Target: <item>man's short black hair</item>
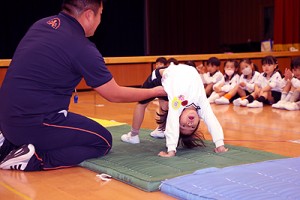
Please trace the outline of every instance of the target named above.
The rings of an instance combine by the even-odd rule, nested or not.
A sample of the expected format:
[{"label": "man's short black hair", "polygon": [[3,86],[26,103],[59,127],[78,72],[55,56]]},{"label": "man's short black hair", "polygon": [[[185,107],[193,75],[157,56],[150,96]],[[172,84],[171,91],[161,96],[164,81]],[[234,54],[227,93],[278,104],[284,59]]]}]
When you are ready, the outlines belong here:
[{"label": "man's short black hair", "polygon": [[88,9],[91,9],[96,15],[103,1],[101,0],[63,0],[62,9],[62,10],[66,11],[71,14],[73,15],[77,15],[83,12]]}]

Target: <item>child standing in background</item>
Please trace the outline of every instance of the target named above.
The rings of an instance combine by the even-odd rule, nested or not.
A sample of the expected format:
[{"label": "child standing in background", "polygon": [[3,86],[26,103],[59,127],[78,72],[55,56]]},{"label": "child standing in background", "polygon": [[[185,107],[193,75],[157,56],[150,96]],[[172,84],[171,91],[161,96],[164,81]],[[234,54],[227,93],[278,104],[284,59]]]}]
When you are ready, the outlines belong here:
[{"label": "child standing in background", "polygon": [[164,57],[158,57],[156,60],[155,65],[155,69],[166,66],[167,64],[167,59]]},{"label": "child standing in background", "polygon": [[197,68],[200,75],[205,88],[206,96],[209,97],[213,91],[213,86],[218,83],[224,81],[224,79],[223,75],[219,70],[220,65],[220,61],[219,59],[215,57],[210,57],[212,58],[209,58],[206,64],[206,72],[203,70],[204,66],[202,65],[198,66]]},{"label": "child standing in background", "polygon": [[[134,111],[132,123],[131,130],[130,132],[121,136],[122,141],[134,144],[140,143],[140,140],[138,136],[139,134],[140,128],[144,119],[145,110],[148,105],[151,101],[155,99],[155,97],[153,98],[148,99],[138,102],[137,104]],[[144,83],[143,82],[142,88],[152,88],[158,86],[162,86],[161,80],[162,78],[161,74],[164,69],[167,68],[170,63],[174,63],[178,64],[178,61],[174,58],[169,58],[167,61],[166,66],[156,68],[149,76]],[[157,128],[149,134],[153,137],[161,138],[165,137],[164,133],[164,129],[161,129]],[[166,100],[168,100],[167,96],[164,97],[158,97],[159,105],[162,100],[168,101]],[[165,59],[159,58],[156,61],[162,60],[164,60]],[[163,108],[164,110],[167,108]]]},{"label": "child standing in background", "polygon": [[[248,106],[246,107],[252,108],[256,108],[263,107],[263,104],[272,104],[277,103],[280,99],[281,95],[282,81],[281,75],[278,70],[278,65],[277,60],[275,57],[271,56],[267,56],[262,59],[262,65],[263,73],[261,73],[255,85],[255,91],[245,99],[250,103],[246,105]],[[257,100],[254,100],[255,96],[257,96]]]},{"label": "child standing in background", "polygon": [[[210,103],[217,103],[222,104],[222,102],[226,101],[227,103],[227,100],[232,98],[231,94],[228,92],[230,91],[237,85],[238,85],[239,80],[238,67],[238,62],[234,60],[227,60],[224,64],[224,71],[225,73],[224,77],[224,81],[214,85],[213,87],[214,91],[210,96],[208,99]],[[223,95],[228,95],[225,97],[223,97]]]},{"label": "child standing in background", "polygon": [[296,101],[299,101],[300,81],[300,57],[296,57],[298,58],[293,59],[291,63],[291,70],[287,69],[285,71],[285,76],[283,80],[282,78],[283,86],[283,90],[282,92],[280,101],[279,101],[271,106],[274,108],[290,110],[298,110],[300,109],[299,104],[296,103]]}]

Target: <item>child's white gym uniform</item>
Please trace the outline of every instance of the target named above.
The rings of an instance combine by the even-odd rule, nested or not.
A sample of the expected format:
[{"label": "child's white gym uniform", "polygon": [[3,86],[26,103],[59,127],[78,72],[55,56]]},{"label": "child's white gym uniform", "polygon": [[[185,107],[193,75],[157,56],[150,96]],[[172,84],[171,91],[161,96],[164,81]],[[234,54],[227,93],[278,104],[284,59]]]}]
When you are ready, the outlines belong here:
[{"label": "child's white gym uniform", "polygon": [[176,65],[172,64],[164,71],[162,79],[162,84],[164,88],[168,95],[169,103],[169,108],[165,132],[166,140],[166,144],[168,151],[175,151],[178,144],[180,127],[179,123],[179,119],[181,114],[184,109],[190,106],[194,106],[198,111],[198,115],[203,119],[207,126],[209,131],[212,136],[213,141],[217,147],[224,145],[224,136],[222,128],[219,122],[214,114],[208,101],[206,95],[201,78],[197,71],[194,67],[182,64]]},{"label": "child's white gym uniform", "polygon": [[282,78],[279,72],[275,72],[268,80],[264,72],[262,73],[261,73],[256,82],[256,83],[260,88],[264,88],[269,85],[271,87],[271,91],[275,91],[280,92],[282,91]]},{"label": "child's white gym uniform", "polygon": [[239,83],[245,82],[243,83],[247,84],[243,87],[240,86],[240,88],[251,93],[253,92],[255,87],[255,82],[256,84],[258,77],[259,79],[260,73],[256,71],[254,71],[254,74],[253,74],[251,79],[247,79],[243,73],[240,77]]}]

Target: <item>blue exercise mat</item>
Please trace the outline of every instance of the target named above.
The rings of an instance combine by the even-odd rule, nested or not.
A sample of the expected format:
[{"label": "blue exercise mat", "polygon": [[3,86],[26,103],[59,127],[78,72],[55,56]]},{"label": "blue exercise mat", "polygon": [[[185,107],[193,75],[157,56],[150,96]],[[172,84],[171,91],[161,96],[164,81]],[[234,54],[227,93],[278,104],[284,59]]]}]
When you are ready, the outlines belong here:
[{"label": "blue exercise mat", "polygon": [[179,199],[197,200],[200,199],[241,200],[270,200],[300,200],[300,157],[298,158],[291,158],[267,161],[257,163],[234,166],[222,168],[209,168],[196,171],[192,174],[182,176],[163,181],[160,187],[161,191],[169,195]]}]

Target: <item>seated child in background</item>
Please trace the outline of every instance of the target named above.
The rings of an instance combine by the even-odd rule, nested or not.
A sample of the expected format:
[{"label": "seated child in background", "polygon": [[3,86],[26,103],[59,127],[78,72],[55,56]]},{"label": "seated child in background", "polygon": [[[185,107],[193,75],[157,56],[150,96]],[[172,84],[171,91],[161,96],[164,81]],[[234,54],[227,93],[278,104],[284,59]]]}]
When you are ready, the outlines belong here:
[{"label": "seated child in background", "polygon": [[[160,130],[165,130],[164,132],[166,139],[167,152],[163,151],[157,155],[164,157],[171,157],[176,155],[176,150],[178,143],[188,148],[191,148],[197,146],[204,146],[203,137],[202,135],[196,134],[197,129],[200,123],[200,116],[206,124],[216,146],[214,152],[224,152],[228,150],[224,146],[224,137],[222,127],[214,114],[207,99],[201,79],[197,71],[194,67],[183,64],[176,65],[171,63],[169,67],[159,71],[163,77],[161,80],[164,88],[168,95],[168,101],[162,101],[160,104],[161,111],[158,121]],[[138,138],[138,135],[133,136]],[[128,134],[122,136],[126,137]]]},{"label": "seated child in background", "polygon": [[[263,107],[263,104],[272,104],[277,103],[280,99],[281,96],[282,80],[280,72],[278,70],[278,65],[277,60],[275,57],[271,56],[267,56],[263,58],[262,59],[262,65],[263,73],[261,73],[255,84],[255,88],[254,92],[245,99],[248,108],[256,108]],[[258,99],[254,100],[256,96],[257,98]]]},{"label": "seated child in background", "polygon": [[189,60],[184,63],[185,64],[190,66],[194,66],[192,67],[196,68],[196,64],[193,60]]},{"label": "seated child in background", "polygon": [[[134,144],[140,143],[139,137],[138,137],[141,126],[144,119],[145,110],[148,105],[151,101],[155,99],[155,98],[145,100],[141,101],[136,104],[133,116],[131,131],[129,133],[122,135],[121,139],[122,141]],[[143,82],[142,88],[151,88],[162,85],[161,81],[162,77],[161,75],[163,69],[167,68],[167,66],[171,64],[169,63],[174,63],[178,64],[178,61],[174,58],[168,58],[166,66],[156,68],[149,76],[144,83]],[[156,128],[153,132],[150,133],[151,136],[160,138],[164,138],[164,130]],[[167,96],[163,97],[158,97],[159,105],[162,100],[162,99],[167,100],[168,100]]]},{"label": "seated child in background", "polygon": [[[221,104],[226,101],[226,102],[233,97],[229,92],[236,86],[237,86],[239,81],[238,66],[239,66],[237,61],[233,60],[227,60],[224,64],[224,70],[225,74],[224,76],[224,80],[222,83],[221,81],[213,86],[213,88],[214,92],[212,93],[208,99],[210,103],[216,103]],[[225,97],[223,97],[223,95],[228,95]]]},{"label": "seated child in background", "polygon": [[162,67],[167,66],[167,59],[164,57],[158,57],[156,60],[155,65],[155,69]]},{"label": "seated child in background", "polygon": [[298,58],[293,59],[291,63],[291,70],[287,69],[286,68],[284,76],[285,75],[284,79],[282,79],[283,85],[283,90],[282,92],[280,101],[279,101],[271,106],[274,108],[290,110],[298,110],[300,109],[299,104],[295,103],[300,100],[299,98],[300,84],[300,57],[296,57]]},{"label": "seated child in background", "polygon": [[[241,97],[236,99],[232,103],[236,106],[241,106],[239,105],[243,104],[243,100],[254,91],[255,83],[257,80],[260,74],[258,71],[257,66],[249,59],[246,58],[241,60],[239,64],[242,75],[240,76],[239,83],[235,88],[228,93],[231,97],[235,96],[237,94]],[[224,100],[223,104],[228,104],[229,102],[229,98],[228,101]],[[224,97],[228,97],[225,94]]]},{"label": "seated child in background", "polygon": [[219,71],[220,64],[220,60],[219,59],[215,57],[210,57],[212,58],[209,58],[206,64],[206,70],[205,72],[204,67],[205,66],[201,65],[197,67],[198,71],[199,72],[203,82],[205,88],[206,96],[209,97],[213,91],[213,86],[224,80],[223,74]]}]

